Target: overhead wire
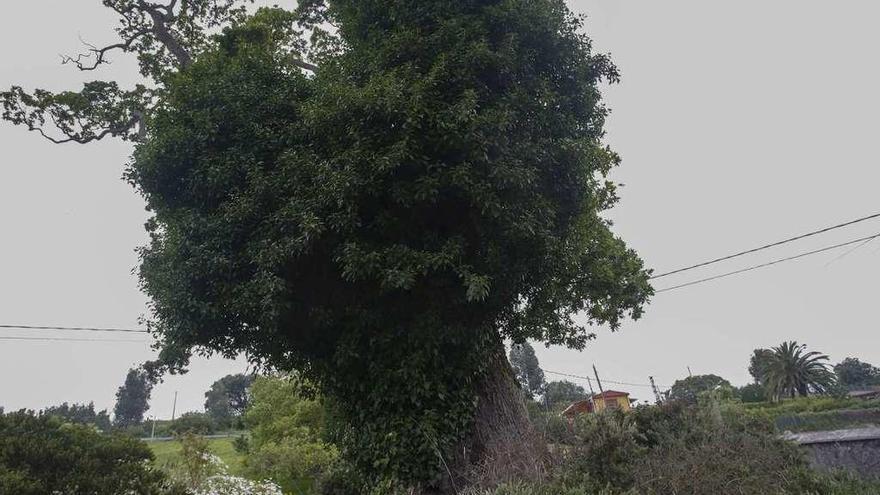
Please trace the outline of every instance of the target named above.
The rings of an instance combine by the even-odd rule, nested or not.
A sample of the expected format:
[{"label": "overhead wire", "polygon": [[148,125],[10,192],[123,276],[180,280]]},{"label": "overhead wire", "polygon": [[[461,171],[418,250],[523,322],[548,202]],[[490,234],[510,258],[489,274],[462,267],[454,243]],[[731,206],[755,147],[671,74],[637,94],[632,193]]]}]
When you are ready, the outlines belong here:
[{"label": "overhead wire", "polygon": [[126,343],[132,343],[149,344],[149,341],[137,340],[113,339],[97,338],[92,339],[86,338],[64,337],[30,337],[8,336],[0,336],[0,341],[30,341],[63,342],[103,342]]},{"label": "overhead wire", "polygon": [[820,234],[862,222],[880,217],[880,213],[876,213],[810,232],[767,244],[754,248],[742,251],[699,263],[655,275],[649,279],[656,279],[702,267],[750,254]]},{"label": "overhead wire", "polygon": [[[600,380],[604,383],[610,383],[618,385],[632,386],[645,387],[651,387],[651,384],[625,382],[617,381],[603,378]],[[560,376],[564,376],[572,378],[576,378],[589,381],[594,379],[586,376],[567,373],[558,372],[544,369],[543,371],[547,373]],[[662,385],[657,385],[662,387]]]},{"label": "overhead wire", "polygon": [[880,237],[880,233],[818,249],[768,262],[721,274],[677,285],[656,290],[655,293],[660,293],[683,288],[751,271],[790,261],[858,243],[869,241],[874,239]]},{"label": "overhead wire", "polygon": [[70,331],[110,332],[131,333],[150,333],[146,330],[140,329],[118,328],[83,327],[55,326],[27,325],[0,324],[0,329],[31,330],[47,330]]}]

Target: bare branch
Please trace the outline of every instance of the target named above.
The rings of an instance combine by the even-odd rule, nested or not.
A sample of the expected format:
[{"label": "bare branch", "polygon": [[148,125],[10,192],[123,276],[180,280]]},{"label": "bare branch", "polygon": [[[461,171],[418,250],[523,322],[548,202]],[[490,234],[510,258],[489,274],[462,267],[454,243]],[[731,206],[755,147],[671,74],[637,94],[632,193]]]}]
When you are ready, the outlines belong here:
[{"label": "bare branch", "polygon": [[[70,56],[62,56],[62,64],[73,63],[80,71],[91,71],[97,69],[101,64],[110,64],[106,59],[107,53],[114,50],[128,51],[136,40],[150,32],[147,28],[134,32],[125,42],[115,44],[100,48],[81,40],[89,49],[89,53],[77,55],[75,58]],[[87,65],[82,62],[94,58],[94,62]]]},{"label": "bare branch", "polygon": [[185,67],[191,64],[192,56],[182,42],[177,38],[169,25],[176,20],[174,12],[179,0],[172,0],[166,5],[156,4],[142,0],[137,0],[127,5],[116,4],[105,1],[105,5],[115,11],[121,18],[123,26],[116,30],[122,38],[121,42],[99,48],[93,45],[84,42],[89,48],[88,53],[80,54],[75,57],[69,56],[62,57],[62,64],[73,64],[81,71],[91,71],[108,62],[107,54],[115,50],[126,52],[133,51],[137,42],[142,40],[149,35],[153,35],[158,42],[167,49],[181,67]]}]

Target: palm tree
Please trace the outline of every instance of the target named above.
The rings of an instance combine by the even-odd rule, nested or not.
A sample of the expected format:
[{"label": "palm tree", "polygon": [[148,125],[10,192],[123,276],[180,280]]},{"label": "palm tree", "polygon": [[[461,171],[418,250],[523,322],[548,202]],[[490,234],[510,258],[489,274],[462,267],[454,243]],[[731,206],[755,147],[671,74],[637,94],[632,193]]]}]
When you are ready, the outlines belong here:
[{"label": "palm tree", "polygon": [[835,381],[834,374],[829,370],[828,356],[815,351],[806,352],[806,345],[792,341],[782,343],[779,347],[772,348],[772,354],[764,371],[763,381],[770,396],[775,402],[786,396],[793,398],[797,396],[807,396],[810,392],[823,393],[833,386]]}]

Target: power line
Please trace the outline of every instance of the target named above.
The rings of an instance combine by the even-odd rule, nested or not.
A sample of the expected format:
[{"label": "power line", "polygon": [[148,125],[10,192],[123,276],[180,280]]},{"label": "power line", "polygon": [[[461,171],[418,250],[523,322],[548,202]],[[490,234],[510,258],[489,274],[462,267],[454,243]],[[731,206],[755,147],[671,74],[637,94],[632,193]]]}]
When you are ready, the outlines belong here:
[{"label": "power line", "polygon": [[[544,369],[543,371],[546,373],[573,378],[576,378],[588,381],[592,379],[586,376],[572,374],[553,371]],[[622,382],[618,381],[610,380],[603,378],[602,381],[608,383],[612,383],[618,385],[632,386],[645,387],[651,387],[651,384],[636,383]]]},{"label": "power line", "polygon": [[46,326],[26,325],[14,325],[5,324],[0,325],[0,329],[33,330],[48,330],[71,331],[109,332],[134,333],[150,333],[146,330],[121,328],[107,328],[85,327]]},{"label": "power line", "polygon": [[134,343],[147,344],[150,342],[135,340],[113,339],[96,339],[78,338],[56,337],[24,337],[0,336],[0,341],[43,341],[50,342],[48,341],[57,342],[99,342]]},{"label": "power line", "polygon": [[765,263],[737,270],[706,278],[693,281],[678,285],[657,290],[655,293],[665,292],[690,286],[723,278],[734,275],[766,267],[785,262],[828,251],[842,247],[870,240],[880,237],[880,233],[877,234],[819,249],[780,259]]},{"label": "power line", "polygon": [[652,276],[651,279],[655,279],[702,267],[731,259],[788,243],[844,227],[865,221],[880,217],[880,213],[873,214],[843,223],[817,230],[779,241],[725,256],[667,272]]}]

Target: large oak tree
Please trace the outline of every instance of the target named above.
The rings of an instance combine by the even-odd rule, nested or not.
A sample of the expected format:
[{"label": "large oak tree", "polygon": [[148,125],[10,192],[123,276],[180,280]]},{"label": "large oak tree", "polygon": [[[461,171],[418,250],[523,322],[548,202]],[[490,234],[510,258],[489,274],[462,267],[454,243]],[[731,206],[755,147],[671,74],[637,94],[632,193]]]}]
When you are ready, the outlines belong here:
[{"label": "large oak tree", "polygon": [[259,365],[302,372],[332,399],[348,427],[338,436],[342,448],[380,491],[399,485],[451,491],[471,481],[478,468],[502,477],[529,474],[539,457],[504,351],[503,338],[522,343],[527,339],[582,348],[592,336],[591,325],[618,327],[624,317],[639,317],[651,291],[641,259],[612,233],[602,213],[617,202],[614,184],[606,178],[620,160],[602,141],[607,110],[601,102],[599,84],[619,78],[608,57],[594,53],[579,21],[560,0],[307,0],[294,9],[263,9],[250,16],[238,0],[171,0],[166,4],[137,0],[102,0],[121,17],[120,42],[67,60],[85,71],[99,68],[117,50],[137,55],[145,83],[126,90],[114,82],[93,82],[76,92],[55,93],[14,88],[2,95],[4,118],[60,142],[88,142],[111,136],[137,141],[126,176],[148,202],[150,243],[142,250],[141,282],[152,301],[152,330],[159,341],[162,366],[182,370],[192,353],[246,354]]}]

